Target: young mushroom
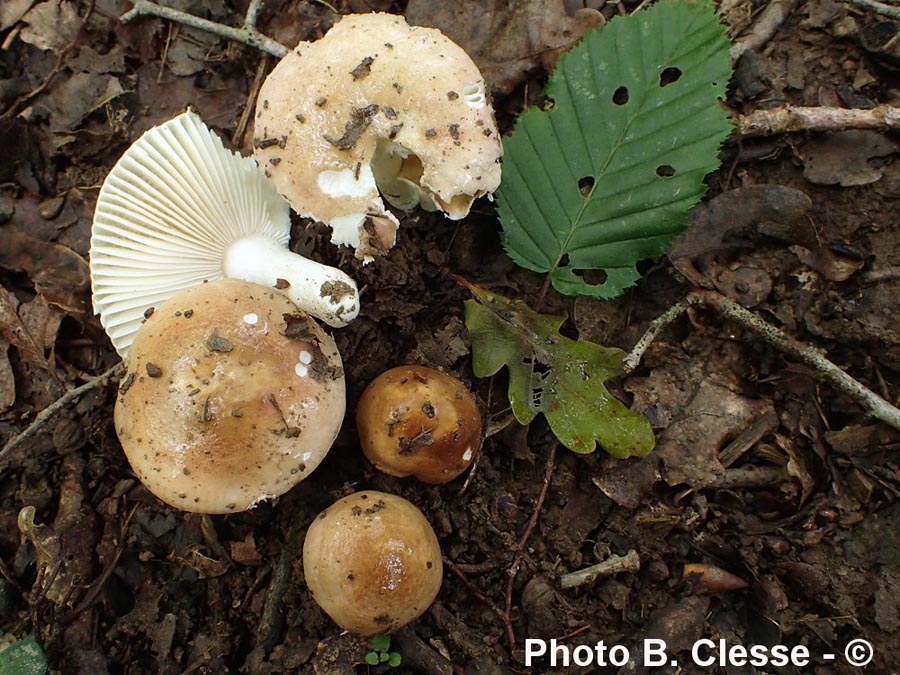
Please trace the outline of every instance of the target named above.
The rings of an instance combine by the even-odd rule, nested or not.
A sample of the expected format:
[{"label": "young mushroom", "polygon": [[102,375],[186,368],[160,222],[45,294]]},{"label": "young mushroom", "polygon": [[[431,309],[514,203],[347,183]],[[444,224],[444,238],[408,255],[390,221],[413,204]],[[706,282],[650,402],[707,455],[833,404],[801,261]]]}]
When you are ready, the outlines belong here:
[{"label": "young mushroom", "polygon": [[481,444],[482,419],[474,397],[461,381],[445,373],[424,366],[406,365],[387,370],[372,381],[362,394],[356,412],[357,429],[364,454],[380,471],[399,477],[412,475],[424,482],[435,484],[445,483],[457,477],[469,466],[479,451]]},{"label": "young mushroom", "polygon": [[326,455],[340,428],[345,410],[345,382],[340,357],[332,339],[310,318],[279,292],[243,280],[221,279],[187,289],[155,308],[137,333],[126,360],[127,374],[119,389],[114,414],[116,432],[134,472],[153,494],[176,508],[200,513],[228,513],[248,509],[262,500],[282,494],[309,475]]},{"label": "young mushroom", "polygon": [[436,29],[408,26],[403,17],[379,12],[344,16],[320,41],[301,43],[278,63],[261,88],[256,109],[254,146],[256,158],[297,213],[330,225],[333,243],[354,246],[358,258],[368,261],[393,246],[398,220],[382,202],[382,197],[398,209],[410,209],[418,205],[443,212],[452,220],[466,216],[475,197],[491,194],[500,184],[502,147],[481,74],[468,54]]},{"label": "young mushroom", "polygon": [[344,326],[358,314],[359,300],[355,281],[341,271],[294,254],[287,248],[291,225],[288,205],[258,169],[254,160],[231,153],[195,113],[188,111],[144,133],[124,154],[106,177],[98,197],[92,231],[90,260],[94,306],[117,351],[124,357],[146,313],[181,290],[212,279],[231,276],[280,290],[300,308],[332,326]]},{"label": "young mushroom", "polygon": [[320,513],[310,525],[303,546],[303,568],[306,582],[316,602],[341,628],[362,635],[386,634],[406,625],[421,615],[435,600],[442,582],[442,556],[437,538],[430,524],[418,508],[401,497],[376,491],[363,491],[344,497]]}]

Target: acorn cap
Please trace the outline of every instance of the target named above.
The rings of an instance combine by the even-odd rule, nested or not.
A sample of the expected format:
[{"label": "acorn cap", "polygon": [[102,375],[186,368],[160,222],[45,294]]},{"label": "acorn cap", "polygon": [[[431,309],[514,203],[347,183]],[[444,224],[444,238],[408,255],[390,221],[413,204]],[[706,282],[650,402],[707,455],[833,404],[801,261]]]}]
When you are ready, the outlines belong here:
[{"label": "acorn cap", "polygon": [[408,26],[403,17],[379,12],[344,16],[320,41],[301,43],[278,63],[263,85],[257,101],[254,145],[256,158],[295,211],[333,227],[332,242],[356,247],[356,256],[366,261],[392,247],[398,221],[382,202],[382,195],[397,208],[408,209],[419,204],[458,220],[468,214],[473,199],[493,192],[500,183],[502,147],[491,107],[487,102],[484,80],[470,56],[437,29]]},{"label": "acorn cap", "polygon": [[248,509],[262,500],[280,495],[310,474],[323,459],[338,434],[345,412],[345,385],[340,356],[331,337],[281,293],[243,280],[221,279],[186,289],[156,308],[137,333],[126,360],[127,373],[119,389],[114,412],[115,429],[134,472],[153,494],[178,509],[206,513],[228,513]]},{"label": "acorn cap", "polygon": [[147,311],[172,297],[178,291],[212,279],[236,277],[281,290],[301,308],[333,326],[345,325],[358,314],[359,300],[355,282],[343,272],[296,255],[287,250],[290,234],[290,210],[273,186],[259,171],[254,160],[230,152],[194,112],[188,111],[146,132],[127,150],[107,176],[98,196],[92,232],[90,261],[94,306],[117,351],[124,356]]}]

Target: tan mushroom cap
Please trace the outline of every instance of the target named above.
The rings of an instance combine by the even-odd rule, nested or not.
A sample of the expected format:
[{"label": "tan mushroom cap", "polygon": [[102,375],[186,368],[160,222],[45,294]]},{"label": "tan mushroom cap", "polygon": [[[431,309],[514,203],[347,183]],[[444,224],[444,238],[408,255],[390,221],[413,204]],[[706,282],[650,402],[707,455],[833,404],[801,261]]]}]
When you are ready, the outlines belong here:
[{"label": "tan mushroom cap", "polygon": [[466,216],[475,197],[492,193],[500,184],[502,147],[491,107],[487,103],[484,80],[470,56],[437,29],[409,26],[402,16],[377,13],[344,16],[320,41],[300,44],[277,64],[260,91],[255,115],[255,157],[296,211],[333,227],[333,242],[357,247],[357,257],[368,259],[392,246],[398,220],[386,209],[376,186],[376,180],[389,200],[400,208],[412,208],[417,203],[443,210],[452,220]]},{"label": "tan mushroom cap", "polygon": [[137,334],[127,356],[127,374],[120,387],[115,406],[115,428],[133,470],[154,495],[176,508],[201,513],[226,513],[248,509],[264,499],[281,495],[311,473],[326,455],[340,428],[345,410],[345,384],[340,358],[332,338],[279,292],[241,280],[221,279],[190,288],[155,308]]},{"label": "tan mushroom cap", "polygon": [[471,465],[481,446],[482,420],[475,398],[462,382],[453,376],[424,366],[408,365],[390,369],[373,380],[362,394],[356,412],[357,429],[364,454],[380,471],[399,477],[412,475],[425,482],[435,484],[445,483],[455,478]]},{"label": "tan mushroom cap", "polygon": [[413,621],[431,605],[439,592],[442,580],[442,556],[436,535],[422,512],[410,502],[398,496],[376,491],[363,491],[344,497],[320,513],[309,527],[303,547],[303,564],[306,583],[318,605],[342,628],[361,635],[386,634]]}]

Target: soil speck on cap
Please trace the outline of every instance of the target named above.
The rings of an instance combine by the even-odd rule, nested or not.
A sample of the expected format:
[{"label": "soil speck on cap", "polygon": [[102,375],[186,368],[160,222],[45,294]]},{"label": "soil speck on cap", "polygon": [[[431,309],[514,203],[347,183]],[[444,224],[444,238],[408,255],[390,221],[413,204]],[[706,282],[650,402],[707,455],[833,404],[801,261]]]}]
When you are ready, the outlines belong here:
[{"label": "soil speck on cap", "polygon": [[226,339],[219,336],[216,330],[214,330],[208,339],[206,345],[211,351],[220,352],[231,352],[235,346],[231,342]]},{"label": "soil speck on cap", "polygon": [[354,81],[357,81],[363,79],[369,75],[371,71],[371,66],[374,61],[374,57],[370,56],[366,56],[350,73]]}]

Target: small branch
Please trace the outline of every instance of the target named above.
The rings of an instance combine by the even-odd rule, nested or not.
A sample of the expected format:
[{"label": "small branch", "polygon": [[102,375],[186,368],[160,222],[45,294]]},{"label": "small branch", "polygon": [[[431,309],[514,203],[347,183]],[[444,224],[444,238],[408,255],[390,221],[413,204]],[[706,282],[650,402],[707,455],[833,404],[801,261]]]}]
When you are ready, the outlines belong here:
[{"label": "small branch", "polygon": [[900,410],[850,376],[812,347],[802,344],[733,301],[714,291],[698,290],[692,292],[683,300],[672,307],[651,323],[647,331],[624,360],[625,372],[631,372],[636,368],[648,346],[659,333],[691,306],[702,305],[737,323],[756,334],[774,348],[814,369],[822,379],[857,402],[872,417],[900,431]]},{"label": "small branch", "polygon": [[546,466],[545,473],[541,489],[529,522],[518,542],[514,560],[507,572],[507,582],[505,592],[505,602],[503,616],[507,638],[508,638],[510,653],[514,653],[516,648],[515,635],[512,623],[512,604],[513,586],[524,556],[524,551],[533,531],[537,525],[556,466],[556,456],[558,445],[553,445]]},{"label": "small branch", "polygon": [[84,394],[96,388],[104,386],[112,379],[120,374],[120,369],[123,364],[119,362],[108,370],[84,384],[67,392],[39,413],[27,428],[7,442],[0,452],[0,462],[4,461],[10,453],[35,434],[60,410]]},{"label": "small branch", "polygon": [[229,40],[251,46],[280,59],[290,51],[287,47],[257,31],[256,24],[262,3],[262,0],[253,0],[248,8],[242,27],[238,28],[227,26],[220,23],[201,18],[188,13],[158,4],[150,0],[132,0],[133,8],[120,17],[121,23],[127,23],[141,16],[154,16],[214,34]]},{"label": "small branch", "polygon": [[864,8],[894,19],[900,19],[900,7],[883,3],[876,0],[837,0],[840,2],[851,4]]},{"label": "small branch", "polygon": [[676,320],[693,304],[689,296],[672,306],[661,315],[652,321],[645,333],[638,341],[624,360],[624,373],[631,373],[637,368],[646,350],[664,329]]},{"label": "small branch", "polygon": [[747,115],[735,117],[735,135],[741,137],[757,137],[802,131],[837,131],[849,129],[900,129],[900,108],[888,105],[880,105],[871,109],[850,109],[830,107],[801,107],[789,106],[768,110],[759,110]]},{"label": "small branch", "polygon": [[612,555],[602,562],[576,571],[559,576],[560,587],[564,589],[576,587],[590,583],[601,576],[609,576],[625,572],[637,572],[640,568],[640,558],[635,550],[631,550],[624,556]]},{"label": "small branch", "polygon": [[772,0],[760,14],[750,32],[736,40],[730,50],[731,63],[736,63],[747,50],[758,50],[770,40],[799,3],[799,0]]},{"label": "small branch", "polygon": [[127,531],[130,523],[140,504],[135,504],[126,516],[120,528],[120,532],[113,556],[100,575],[93,583],[80,603],[60,620],[63,625],[69,624],[94,603],[117,566],[127,542]]}]

